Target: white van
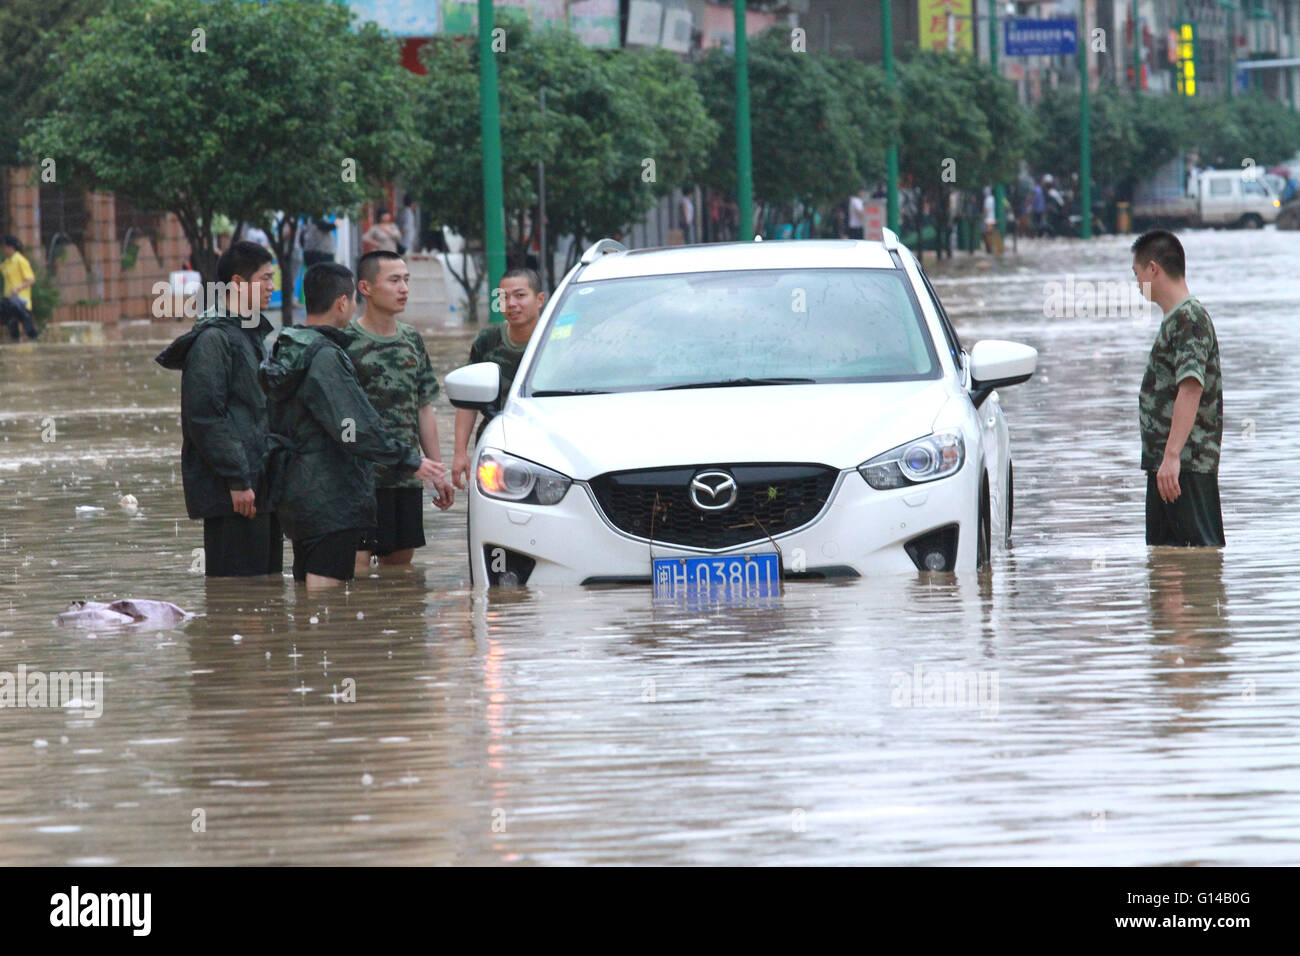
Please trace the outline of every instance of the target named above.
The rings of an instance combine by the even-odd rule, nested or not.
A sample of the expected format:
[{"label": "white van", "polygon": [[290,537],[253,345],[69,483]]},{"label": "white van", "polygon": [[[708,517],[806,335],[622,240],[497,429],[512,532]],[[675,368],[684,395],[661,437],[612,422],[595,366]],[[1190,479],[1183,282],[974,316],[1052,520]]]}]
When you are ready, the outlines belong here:
[{"label": "white van", "polygon": [[1282,201],[1263,176],[1251,169],[1228,169],[1201,171],[1188,193],[1160,190],[1149,184],[1141,184],[1135,192],[1133,215],[1136,225],[1177,225],[1258,228],[1277,220]]}]

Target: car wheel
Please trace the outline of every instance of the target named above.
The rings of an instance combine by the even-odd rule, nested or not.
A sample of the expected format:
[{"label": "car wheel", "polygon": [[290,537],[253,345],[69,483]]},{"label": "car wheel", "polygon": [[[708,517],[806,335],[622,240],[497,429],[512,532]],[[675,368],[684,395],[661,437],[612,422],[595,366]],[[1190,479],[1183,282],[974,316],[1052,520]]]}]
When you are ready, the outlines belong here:
[{"label": "car wheel", "polygon": [[1014,500],[1014,485],[1013,462],[1009,461],[1008,465],[1006,498],[1007,496],[1007,505],[1004,535],[1004,546],[1010,549],[1013,522]]},{"label": "car wheel", "polygon": [[1247,229],[1258,229],[1262,228],[1263,224],[1262,218],[1255,214],[1246,214],[1241,221],[1241,227]]},{"label": "car wheel", "polygon": [[979,519],[977,537],[977,571],[985,571],[989,569],[991,564],[991,537],[990,502],[987,474],[982,482],[979,509]]}]

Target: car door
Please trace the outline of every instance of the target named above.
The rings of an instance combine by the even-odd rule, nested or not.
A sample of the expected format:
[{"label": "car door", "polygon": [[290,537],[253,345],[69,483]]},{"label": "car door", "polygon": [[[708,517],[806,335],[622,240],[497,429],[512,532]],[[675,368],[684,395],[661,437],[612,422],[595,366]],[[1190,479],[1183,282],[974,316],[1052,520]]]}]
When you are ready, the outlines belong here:
[{"label": "car door", "polygon": [[1242,214],[1256,214],[1262,222],[1270,222],[1275,219],[1277,208],[1273,204],[1274,197],[1265,182],[1256,180],[1242,182],[1243,198]]},{"label": "car door", "polygon": [[1213,175],[1207,176],[1202,186],[1201,205],[1201,216],[1203,223],[1211,225],[1224,225],[1236,221],[1240,214],[1237,209],[1240,202],[1240,197],[1236,189],[1239,178],[1237,174],[1230,173],[1226,175]]}]

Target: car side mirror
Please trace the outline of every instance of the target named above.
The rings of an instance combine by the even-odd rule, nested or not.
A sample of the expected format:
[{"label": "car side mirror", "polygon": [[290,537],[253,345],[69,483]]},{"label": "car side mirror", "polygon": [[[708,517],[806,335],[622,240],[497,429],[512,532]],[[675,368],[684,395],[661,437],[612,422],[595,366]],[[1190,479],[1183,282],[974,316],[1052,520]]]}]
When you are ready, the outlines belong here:
[{"label": "car side mirror", "polygon": [[500,369],[497,364],[490,362],[481,362],[456,369],[446,375],[445,384],[448,397],[453,407],[475,410],[487,410],[494,404],[500,392]]},{"label": "car side mirror", "polygon": [[1028,380],[1035,371],[1038,354],[1035,348],[1019,343],[1001,340],[982,340],[976,343],[970,354],[971,400],[978,409],[991,393],[998,388],[1022,383]]}]

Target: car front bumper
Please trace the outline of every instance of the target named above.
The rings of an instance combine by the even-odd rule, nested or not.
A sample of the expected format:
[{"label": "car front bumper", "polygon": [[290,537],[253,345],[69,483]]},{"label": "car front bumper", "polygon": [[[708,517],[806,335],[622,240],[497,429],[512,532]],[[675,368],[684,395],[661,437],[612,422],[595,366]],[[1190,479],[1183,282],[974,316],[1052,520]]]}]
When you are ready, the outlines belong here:
[{"label": "car front bumper", "polygon": [[968,460],[956,474],[932,482],[883,491],[871,488],[856,470],[842,471],[827,504],[813,521],[794,531],[714,552],[643,541],[616,530],[605,518],[587,484],[575,481],[559,504],[547,506],[520,504],[485,497],[472,483],[470,493],[470,563],[475,586],[515,582],[532,586],[651,582],[652,558],[769,553],[779,546],[783,570],[787,575],[817,577],[863,576],[917,572],[917,565],[904,546],[925,534],[945,527],[956,530],[955,571],[971,571],[976,565],[980,469]]}]

